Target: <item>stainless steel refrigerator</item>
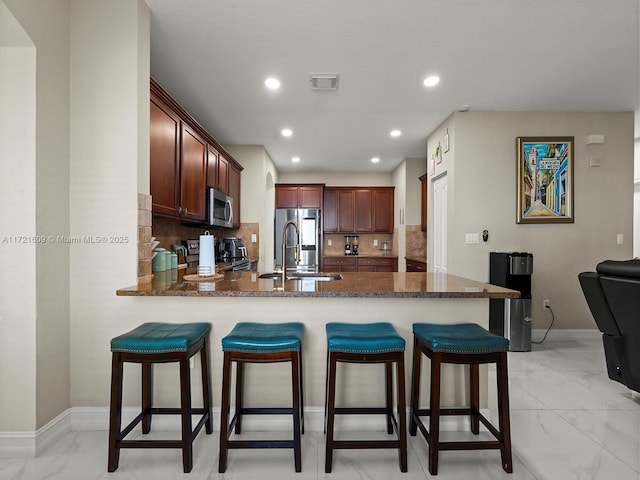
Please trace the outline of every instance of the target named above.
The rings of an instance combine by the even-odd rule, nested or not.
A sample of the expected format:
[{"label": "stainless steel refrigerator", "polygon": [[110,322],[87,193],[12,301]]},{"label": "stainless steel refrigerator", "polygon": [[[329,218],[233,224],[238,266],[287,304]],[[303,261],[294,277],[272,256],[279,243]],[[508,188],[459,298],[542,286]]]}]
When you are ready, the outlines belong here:
[{"label": "stainless steel refrigerator", "polygon": [[[321,213],[320,209],[276,209],[275,216],[274,245],[275,268],[282,268],[282,252],[283,230],[288,221],[294,221],[298,231],[291,225],[287,226],[286,237],[286,245],[291,248],[286,248],[286,269],[303,272],[316,272],[320,271],[322,240]],[[300,244],[301,257],[299,263],[295,262],[296,244]]]}]

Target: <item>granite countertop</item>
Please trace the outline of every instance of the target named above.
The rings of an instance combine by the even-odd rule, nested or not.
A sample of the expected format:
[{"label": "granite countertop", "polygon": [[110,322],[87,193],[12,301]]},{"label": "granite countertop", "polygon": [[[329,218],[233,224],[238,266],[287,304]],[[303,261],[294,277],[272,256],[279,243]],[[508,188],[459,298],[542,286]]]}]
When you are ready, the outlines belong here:
[{"label": "granite countertop", "polygon": [[286,279],[284,285],[281,279],[261,279],[257,272],[237,271],[225,271],[223,279],[207,282],[189,282],[182,279],[184,272],[174,270],[156,273],[153,282],[120,289],[115,293],[119,296],[197,296],[232,297],[371,297],[394,298],[519,298],[520,292],[447,274],[427,272],[406,273],[390,272],[367,272],[341,273],[343,280],[325,281]]},{"label": "granite countertop", "polygon": [[386,258],[398,258],[398,256],[394,254],[391,254],[391,250],[388,251],[388,253],[381,250],[379,253],[364,253],[356,255],[333,254],[323,255],[323,258],[377,258],[381,257]]}]

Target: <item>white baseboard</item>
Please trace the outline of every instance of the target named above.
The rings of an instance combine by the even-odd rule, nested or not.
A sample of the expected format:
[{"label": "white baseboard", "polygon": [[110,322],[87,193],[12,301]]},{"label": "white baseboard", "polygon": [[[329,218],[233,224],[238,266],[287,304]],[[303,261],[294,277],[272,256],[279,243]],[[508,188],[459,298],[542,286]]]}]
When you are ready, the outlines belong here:
[{"label": "white baseboard", "polygon": [[34,458],[40,454],[66,434],[72,430],[71,425],[71,408],[62,413],[35,432],[26,432],[4,433],[0,434],[0,458],[6,459],[13,458]]},{"label": "white baseboard", "polygon": [[[109,407],[74,407],[64,412],[36,432],[0,433],[0,459],[11,459],[34,458],[70,431],[107,431],[109,422]],[[386,428],[383,415],[338,415],[335,421],[335,431],[372,431]],[[243,430],[248,431],[286,431],[292,429],[291,418],[287,415],[259,416],[249,415],[243,418]],[[306,407],[304,411],[305,431],[312,432],[322,432],[324,428],[324,407]],[[153,418],[152,429],[156,431],[180,431],[180,418],[176,415],[158,415]],[[440,431],[455,431],[467,429],[468,419],[461,417],[443,417],[441,421]],[[140,411],[135,407],[124,407],[122,422],[126,426]],[[219,431],[220,423],[220,408],[213,408],[214,430]]]},{"label": "white baseboard", "polygon": [[[601,340],[602,333],[597,329],[558,329],[552,328],[549,332],[547,339],[560,340],[575,340],[579,341],[590,340]],[[545,329],[532,329],[532,335],[536,340],[542,338],[547,330]]]}]

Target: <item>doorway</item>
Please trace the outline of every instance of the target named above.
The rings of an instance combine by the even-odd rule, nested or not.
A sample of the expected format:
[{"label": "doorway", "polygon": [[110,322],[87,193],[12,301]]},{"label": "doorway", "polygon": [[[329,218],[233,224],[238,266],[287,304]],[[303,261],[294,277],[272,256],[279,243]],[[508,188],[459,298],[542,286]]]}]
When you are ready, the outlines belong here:
[{"label": "doorway", "polygon": [[434,272],[447,273],[447,175],[445,174],[438,178],[433,183],[433,225],[434,231],[433,235],[434,249]]}]

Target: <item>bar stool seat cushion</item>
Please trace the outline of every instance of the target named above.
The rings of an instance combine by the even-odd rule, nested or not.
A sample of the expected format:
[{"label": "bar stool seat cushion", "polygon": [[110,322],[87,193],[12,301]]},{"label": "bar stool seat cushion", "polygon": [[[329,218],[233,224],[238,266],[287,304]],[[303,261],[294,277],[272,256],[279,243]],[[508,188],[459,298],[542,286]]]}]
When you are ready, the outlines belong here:
[{"label": "bar stool seat cushion", "polygon": [[422,340],[433,352],[450,353],[470,354],[493,353],[507,351],[509,350],[509,340],[500,336],[491,333],[479,325],[472,323],[451,324],[445,325],[440,324],[418,323],[413,323],[413,333]]},{"label": "bar stool seat cushion", "polygon": [[176,324],[152,322],[145,323],[134,329],[111,340],[111,351],[140,354],[158,354],[176,352],[187,352],[190,347],[207,335],[211,327],[209,323],[198,323]]},{"label": "bar stool seat cushion", "polygon": [[302,323],[294,322],[275,324],[270,324],[251,322],[241,322],[236,324],[232,331],[222,339],[222,347],[223,351],[247,353],[274,353],[296,351],[300,351],[304,330],[304,326]]},{"label": "bar stool seat cushion", "polygon": [[391,324],[386,322],[358,324],[333,322],[326,324],[326,330],[329,352],[356,353],[367,353],[371,354],[391,352],[399,352],[405,350],[405,340],[399,335]]}]

